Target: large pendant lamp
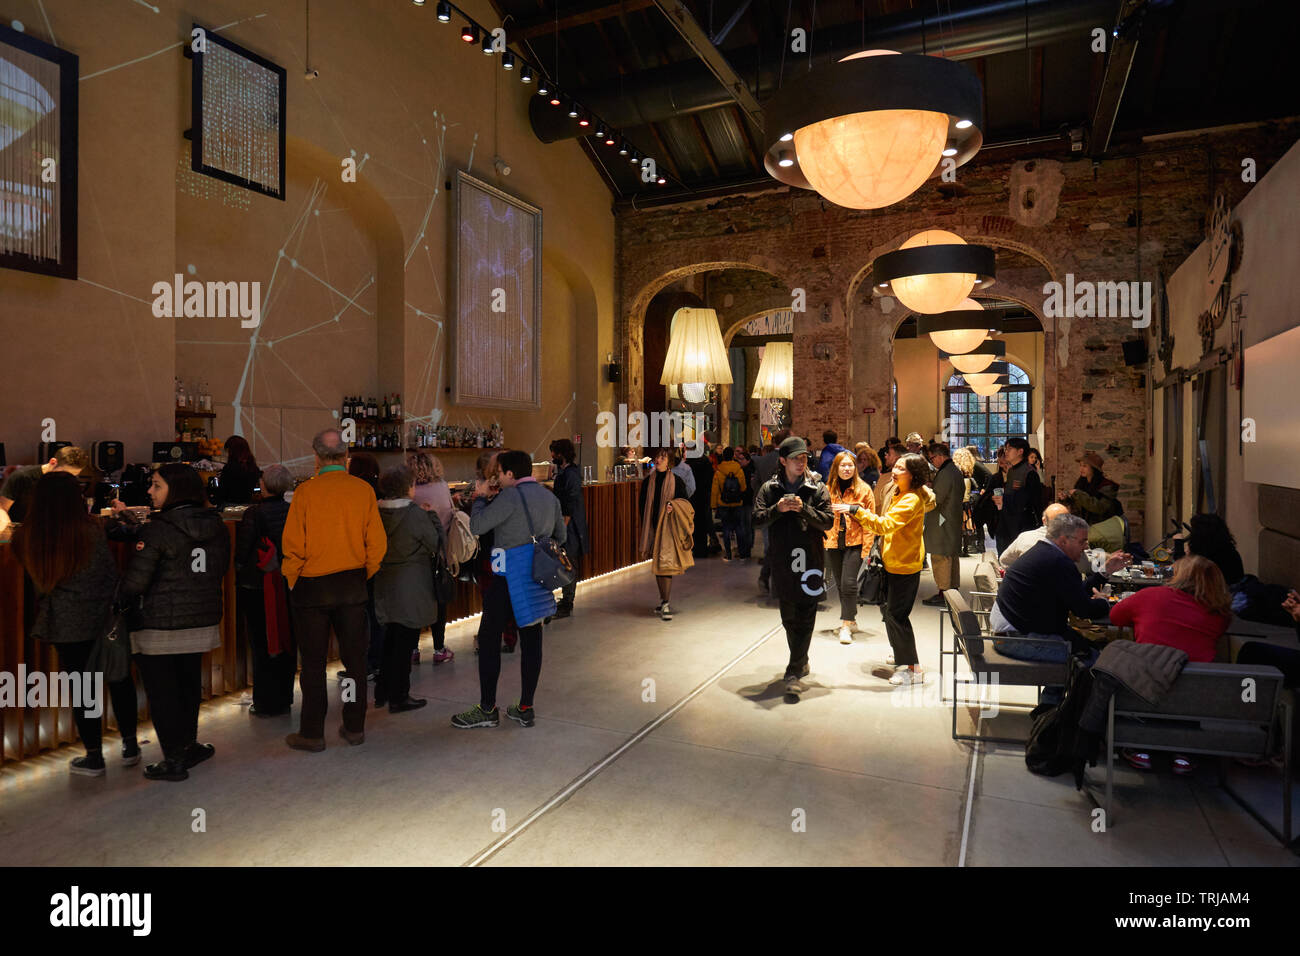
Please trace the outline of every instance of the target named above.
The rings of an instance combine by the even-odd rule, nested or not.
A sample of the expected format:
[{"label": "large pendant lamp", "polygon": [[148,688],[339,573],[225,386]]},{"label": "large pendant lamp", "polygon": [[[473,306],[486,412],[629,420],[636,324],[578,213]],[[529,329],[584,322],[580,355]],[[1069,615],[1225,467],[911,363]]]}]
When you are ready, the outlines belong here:
[{"label": "large pendant lamp", "polygon": [[982,87],[976,75],[964,64],[944,58],[871,49],[789,79],[765,107],[765,166],[772,177],[789,185],[814,190],[836,205],[860,209],[883,208],[904,199],[942,169],[946,157],[959,167],[972,157],[983,141],[977,124],[982,113]]},{"label": "large pendant lamp", "polygon": [[670,341],[660,384],[666,385],[691,383],[730,384],[733,380],[725,346],[715,310],[702,308],[680,308],[674,315],[670,325]]},{"label": "large pendant lamp", "polygon": [[984,386],[1009,383],[1009,368],[1006,362],[993,362],[986,371],[964,375],[965,382],[972,387],[977,385]]},{"label": "large pendant lamp", "polygon": [[917,315],[917,335],[928,334],[934,344],[939,350],[953,354],[964,354],[981,345],[990,330],[1000,326],[999,320],[993,316],[985,314],[983,308],[977,301],[967,298],[956,309],[933,315]]},{"label": "large pendant lamp", "polygon": [[789,342],[773,342],[765,345],[752,396],[754,398],[784,398],[788,399],[793,397],[793,344]]},{"label": "large pendant lamp", "polygon": [[896,251],[880,256],[873,265],[873,280],[878,290],[889,290],[906,306],[916,312],[935,314],[954,309],[976,288],[982,289],[992,284],[996,274],[994,250],[988,247],[968,244],[956,234],[942,230],[926,230],[909,238]]},{"label": "large pendant lamp", "polygon": [[956,371],[964,375],[985,371],[997,358],[1005,356],[1006,348],[1004,341],[988,339],[978,345],[964,354],[952,354],[942,351],[940,357],[950,362]]},{"label": "large pendant lamp", "polygon": [[983,397],[990,397],[1001,391],[1003,383],[994,383],[986,385],[971,385],[972,392]]}]

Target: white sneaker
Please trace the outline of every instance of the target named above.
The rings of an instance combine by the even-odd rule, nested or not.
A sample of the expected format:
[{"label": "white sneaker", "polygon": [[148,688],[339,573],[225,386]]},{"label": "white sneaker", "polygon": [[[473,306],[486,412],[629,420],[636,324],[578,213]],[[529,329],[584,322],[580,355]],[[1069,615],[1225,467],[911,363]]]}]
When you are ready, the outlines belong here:
[{"label": "white sneaker", "polygon": [[841,644],[847,645],[852,643],[852,634],[848,626],[841,626],[839,630],[839,640]]},{"label": "white sneaker", "polygon": [[903,666],[896,670],[889,682],[894,685],[924,684],[924,672],[920,670],[914,670],[907,666]]},{"label": "white sneaker", "polygon": [[663,621],[668,621],[672,620],[672,610],[668,602],[664,602],[660,610],[660,616]]}]

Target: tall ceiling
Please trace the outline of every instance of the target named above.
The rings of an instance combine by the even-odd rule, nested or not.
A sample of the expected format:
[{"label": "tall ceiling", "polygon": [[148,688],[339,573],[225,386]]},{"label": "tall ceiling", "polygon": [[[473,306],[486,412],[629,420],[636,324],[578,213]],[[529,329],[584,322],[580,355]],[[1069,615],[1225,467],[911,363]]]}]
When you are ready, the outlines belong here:
[{"label": "tall ceiling", "polygon": [[[512,47],[540,66],[559,89],[594,114],[593,125],[585,130],[542,97],[533,97],[534,127],[548,140],[578,136],[617,200],[649,201],[719,194],[771,181],[762,165],[761,105],[796,72],[822,68],[859,49],[881,48],[943,56],[964,61],[984,82],[984,148],[1029,141],[1039,155],[1070,150],[1069,130],[1083,130],[1083,149],[1096,156],[1138,136],[1300,114],[1300,96],[1285,67],[1300,29],[1300,0],[785,0],[492,0]],[[636,167],[590,135],[603,120],[636,150],[654,159],[667,184],[643,183]],[[810,53],[790,53],[790,30],[806,29]],[[1094,29],[1106,32],[1107,54],[1092,53]],[[730,75],[737,81],[731,94],[717,77]]]}]

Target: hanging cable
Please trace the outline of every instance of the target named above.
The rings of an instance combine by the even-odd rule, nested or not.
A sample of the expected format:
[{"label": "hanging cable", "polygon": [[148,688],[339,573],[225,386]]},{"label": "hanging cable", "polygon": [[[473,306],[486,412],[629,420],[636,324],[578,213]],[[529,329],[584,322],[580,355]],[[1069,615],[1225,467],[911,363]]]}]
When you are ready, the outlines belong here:
[{"label": "hanging cable", "polygon": [[790,30],[790,22],[793,0],[788,0],[787,11],[787,15],[785,23],[785,30],[781,40],[781,55],[777,86],[779,91],[783,83],[783,76],[784,62],[786,49],[789,44]]}]

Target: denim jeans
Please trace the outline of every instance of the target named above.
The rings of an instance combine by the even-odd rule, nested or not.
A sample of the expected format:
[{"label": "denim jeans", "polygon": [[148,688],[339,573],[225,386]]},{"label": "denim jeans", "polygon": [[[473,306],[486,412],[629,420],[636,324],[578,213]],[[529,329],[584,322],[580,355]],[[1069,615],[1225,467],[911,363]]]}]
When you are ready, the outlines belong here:
[{"label": "denim jeans", "polygon": [[[997,652],[1017,660],[1053,663],[1065,663],[1074,651],[1071,639],[1062,635],[1031,633],[1022,636],[1052,643],[1039,643],[1015,639],[994,639],[993,646]],[[996,602],[990,613],[990,628],[995,635],[1001,633],[1014,633],[1014,629],[1004,618]],[[1063,700],[1065,688],[1061,685],[1049,685],[1044,687],[1040,702],[1044,704],[1057,705]],[[1091,667],[1099,655],[1097,650],[1092,649],[1085,665]]]},{"label": "denim jeans", "polygon": [[723,506],[718,509],[721,527],[721,535],[725,554],[730,557],[732,553],[731,540],[733,534],[736,539],[737,548],[743,558],[749,554],[745,542],[741,514],[744,510],[743,506],[739,507],[731,507]]}]

